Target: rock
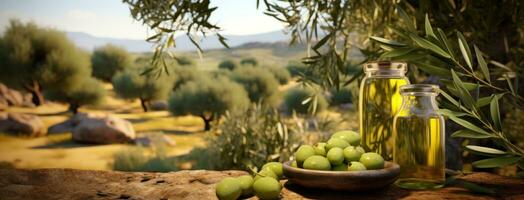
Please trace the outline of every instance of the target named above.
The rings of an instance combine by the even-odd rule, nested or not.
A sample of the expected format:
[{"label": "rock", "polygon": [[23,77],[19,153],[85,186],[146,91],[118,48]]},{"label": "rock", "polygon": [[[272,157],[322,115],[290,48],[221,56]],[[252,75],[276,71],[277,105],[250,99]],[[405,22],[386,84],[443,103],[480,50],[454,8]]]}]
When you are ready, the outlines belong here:
[{"label": "rock", "polygon": [[15,106],[30,107],[34,107],[34,105],[32,102],[32,95],[30,94],[23,94],[20,92],[16,90],[11,89],[4,85],[4,84],[0,83],[0,99],[4,99],[0,101],[6,101],[8,106]]},{"label": "rock", "polygon": [[147,146],[162,145],[173,146],[177,145],[175,144],[177,143],[163,133],[148,133],[150,134],[145,134],[135,139],[135,143],[140,145]]},{"label": "rock", "polygon": [[35,137],[44,136],[47,134],[47,130],[39,117],[35,115],[26,114],[18,113],[8,113],[2,112],[4,113],[0,113],[0,132],[4,132],[16,134],[26,135],[31,137]]},{"label": "rock", "polygon": [[77,142],[84,143],[105,144],[130,142],[134,140],[136,136],[132,125],[129,121],[118,118],[113,116],[101,117],[93,117],[80,115],[76,115],[72,118],[71,123],[73,124],[74,128],[72,132],[72,139]]},{"label": "rock", "polygon": [[[45,199],[178,199],[216,199],[215,192],[215,185],[222,179],[226,177],[237,177],[248,173],[241,171],[215,171],[199,170],[162,173],[123,172],[65,169],[0,169],[0,196],[3,200],[20,199],[32,199],[36,200]],[[465,176],[460,179],[479,184],[486,187],[497,188],[497,194],[493,196],[474,194],[462,188],[451,186],[436,190],[414,191],[403,190],[393,185],[382,190],[366,192],[335,192],[301,188],[286,181],[281,181],[283,188],[281,194],[282,199],[374,199],[469,199],[473,200],[494,199],[524,199],[524,179],[510,178],[487,173],[474,173]],[[249,199],[257,199],[255,196]]]},{"label": "rock", "polygon": [[157,101],[153,101],[149,103],[149,108],[152,110],[156,111],[160,111],[167,110],[168,109],[168,105],[167,101],[164,101],[161,100]]}]

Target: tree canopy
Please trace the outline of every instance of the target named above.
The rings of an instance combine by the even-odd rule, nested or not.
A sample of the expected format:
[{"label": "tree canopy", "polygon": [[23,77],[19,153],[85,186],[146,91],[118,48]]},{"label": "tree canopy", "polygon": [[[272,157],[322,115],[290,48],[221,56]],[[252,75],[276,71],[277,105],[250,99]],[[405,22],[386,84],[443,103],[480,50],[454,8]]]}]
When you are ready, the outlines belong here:
[{"label": "tree canopy", "polygon": [[32,23],[24,24],[16,20],[11,20],[0,41],[0,66],[2,72],[0,76],[1,81],[16,89],[24,90],[33,94],[33,104],[40,105],[44,102],[43,90],[48,89],[66,91],[76,87],[86,75],[91,74],[90,63],[88,54],[80,50],[70,41],[66,37],[64,33],[51,29],[46,29],[38,27]]},{"label": "tree canopy", "polygon": [[94,51],[91,58],[93,71],[93,76],[108,82],[112,80],[113,76],[117,73],[123,71],[127,68],[131,67],[133,61],[131,57],[125,49],[109,44],[106,45],[98,48],[97,47]]},{"label": "tree canopy", "polygon": [[241,110],[246,109],[249,105],[249,101],[248,96],[242,86],[223,77],[216,79],[199,79],[187,82],[183,84],[173,92],[169,99],[169,110],[175,115],[185,115],[189,114],[198,116],[202,118],[205,124],[205,131],[210,130],[212,121],[217,119],[227,111],[230,110]]},{"label": "tree canopy", "polygon": [[316,110],[319,111],[325,110],[328,106],[328,103],[325,97],[321,94],[317,93],[311,89],[305,88],[295,88],[290,90],[285,94],[284,99],[284,107],[288,113],[292,113],[294,111],[300,114],[308,114],[312,113],[310,109],[311,109],[311,104],[316,104]]},{"label": "tree canopy", "polygon": [[61,102],[69,104],[69,112],[77,113],[79,108],[84,105],[100,105],[103,101],[106,95],[106,90],[103,86],[102,82],[92,77],[81,79],[79,84],[75,87],[65,91],[55,90],[46,90],[44,94],[49,100]]},{"label": "tree canopy", "polygon": [[159,100],[166,99],[173,86],[173,82],[171,77],[164,75],[158,77],[151,75],[140,75],[144,68],[139,68],[137,69],[130,69],[125,71],[118,74],[114,77],[112,82],[114,88],[117,95],[125,99],[139,99],[142,107],[144,111],[148,112],[148,103],[153,100]]},{"label": "tree canopy", "polygon": [[253,102],[257,103],[260,102],[271,105],[276,105],[279,99],[278,86],[279,86],[278,82],[274,76],[267,70],[263,68],[245,66],[236,69],[231,76],[233,80],[241,84],[248,93],[249,99]]},{"label": "tree canopy", "polygon": [[231,60],[227,59],[229,60],[225,60],[219,63],[218,68],[221,69],[233,70],[237,68],[237,63],[235,61]]}]

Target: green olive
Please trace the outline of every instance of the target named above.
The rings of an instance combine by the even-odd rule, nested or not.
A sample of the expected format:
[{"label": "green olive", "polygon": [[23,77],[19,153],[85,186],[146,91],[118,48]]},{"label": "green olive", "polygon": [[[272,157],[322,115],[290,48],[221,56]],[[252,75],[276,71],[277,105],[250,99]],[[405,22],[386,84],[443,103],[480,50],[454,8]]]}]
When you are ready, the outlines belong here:
[{"label": "green olive", "polygon": [[348,169],[347,167],[348,171],[361,171],[366,170],[366,168],[363,164],[359,162],[354,161],[350,163]]},{"label": "green olive", "polygon": [[296,160],[293,160],[291,163],[291,167],[298,168],[299,168]]},{"label": "green olive", "polygon": [[261,167],[263,168],[261,169],[268,168],[274,172],[278,177],[282,177],[283,173],[283,170],[282,163],[276,162],[270,162],[265,164]]},{"label": "green olive", "polygon": [[304,162],[303,167],[304,169],[321,170],[325,170],[327,171],[331,169],[331,165],[328,159],[324,157],[317,155],[315,155],[310,157]]},{"label": "green olive", "polygon": [[346,171],[348,170],[348,166],[347,165],[343,163],[343,164],[333,166],[332,169],[332,171]]},{"label": "green olive", "polygon": [[337,147],[334,147],[329,150],[327,154],[327,158],[329,161],[331,165],[339,165],[343,163],[344,161],[344,154],[342,149]]},{"label": "green olive", "polygon": [[360,158],[363,153],[356,148],[352,146],[347,146],[343,151],[344,157],[347,163],[351,162],[352,161],[359,161]]},{"label": "green olive", "polygon": [[250,196],[253,192],[252,187],[254,180],[252,176],[248,175],[242,175],[244,176],[237,177],[238,182],[239,180],[241,191],[242,189],[242,196]]},{"label": "green olive", "polygon": [[384,160],[382,156],[376,153],[372,152],[368,152],[361,155],[359,162],[363,164],[368,170],[375,169],[380,169],[384,168],[384,164],[385,164]]},{"label": "green olive", "polygon": [[216,186],[216,194],[219,200],[235,200],[239,198],[242,193],[241,185],[238,179],[230,177],[229,177],[222,179]]},{"label": "green olive", "polygon": [[346,148],[346,147],[350,146],[348,142],[345,140],[336,138],[332,138],[327,141],[326,149],[329,151],[329,150],[334,147],[338,147],[342,149]]},{"label": "green olive", "polygon": [[311,156],[315,155],[315,151],[313,147],[309,145],[301,145],[297,151],[296,151],[294,155],[297,162],[300,165],[308,158]]},{"label": "green olive", "polygon": [[360,134],[353,131],[348,130],[344,131],[339,131],[333,134],[331,137],[332,138],[344,139],[345,140],[351,145],[355,146],[359,145],[361,139],[360,138]]},{"label": "green olive", "polygon": [[326,143],[316,143],[318,144],[314,147],[315,149],[315,155],[326,156]]},{"label": "green olive", "polygon": [[270,177],[275,179],[278,180],[278,176],[270,169],[268,168],[266,168],[261,170],[255,175],[254,179],[255,181],[261,178],[266,177]]},{"label": "green olive", "polygon": [[256,196],[260,199],[265,200],[278,199],[280,195],[281,190],[281,186],[279,182],[276,180],[272,178],[266,177],[258,179],[254,182],[253,187]]}]

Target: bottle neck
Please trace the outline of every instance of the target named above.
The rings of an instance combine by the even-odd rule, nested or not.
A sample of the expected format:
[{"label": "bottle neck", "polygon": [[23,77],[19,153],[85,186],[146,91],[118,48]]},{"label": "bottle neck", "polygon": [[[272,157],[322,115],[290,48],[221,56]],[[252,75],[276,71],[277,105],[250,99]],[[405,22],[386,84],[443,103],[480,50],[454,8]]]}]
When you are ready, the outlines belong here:
[{"label": "bottle neck", "polygon": [[410,94],[404,94],[403,97],[403,104],[401,110],[403,110],[407,109],[415,113],[435,113],[438,111],[438,107],[436,101],[436,95],[427,94],[423,95],[418,94],[414,95]]},{"label": "bottle neck", "polygon": [[374,70],[372,71],[366,71],[366,77],[404,77],[405,75],[405,71],[403,70]]}]

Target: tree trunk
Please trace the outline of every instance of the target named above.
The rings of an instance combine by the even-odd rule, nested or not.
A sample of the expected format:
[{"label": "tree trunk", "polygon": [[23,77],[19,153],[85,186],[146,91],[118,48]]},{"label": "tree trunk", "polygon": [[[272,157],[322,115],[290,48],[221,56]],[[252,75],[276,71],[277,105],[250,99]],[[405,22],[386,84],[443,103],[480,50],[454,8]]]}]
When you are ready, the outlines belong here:
[{"label": "tree trunk", "polygon": [[142,107],[144,112],[148,112],[148,108],[146,103],[148,102],[142,98],[140,98],[141,104]]},{"label": "tree trunk", "polygon": [[32,94],[32,103],[37,106],[39,106],[43,104],[45,100],[43,94],[42,95],[40,84],[36,81],[33,80],[32,84],[28,85],[25,86],[28,91]]},{"label": "tree trunk", "polygon": [[68,110],[74,114],[77,114],[78,112],[78,110],[80,106],[79,106],[75,104],[70,104],[70,106],[69,106]]},{"label": "tree trunk", "polygon": [[203,115],[199,116],[202,118],[205,124],[205,125],[204,131],[208,131],[211,130],[211,122],[212,122],[214,117],[213,116],[213,115],[208,118],[207,118]]}]

